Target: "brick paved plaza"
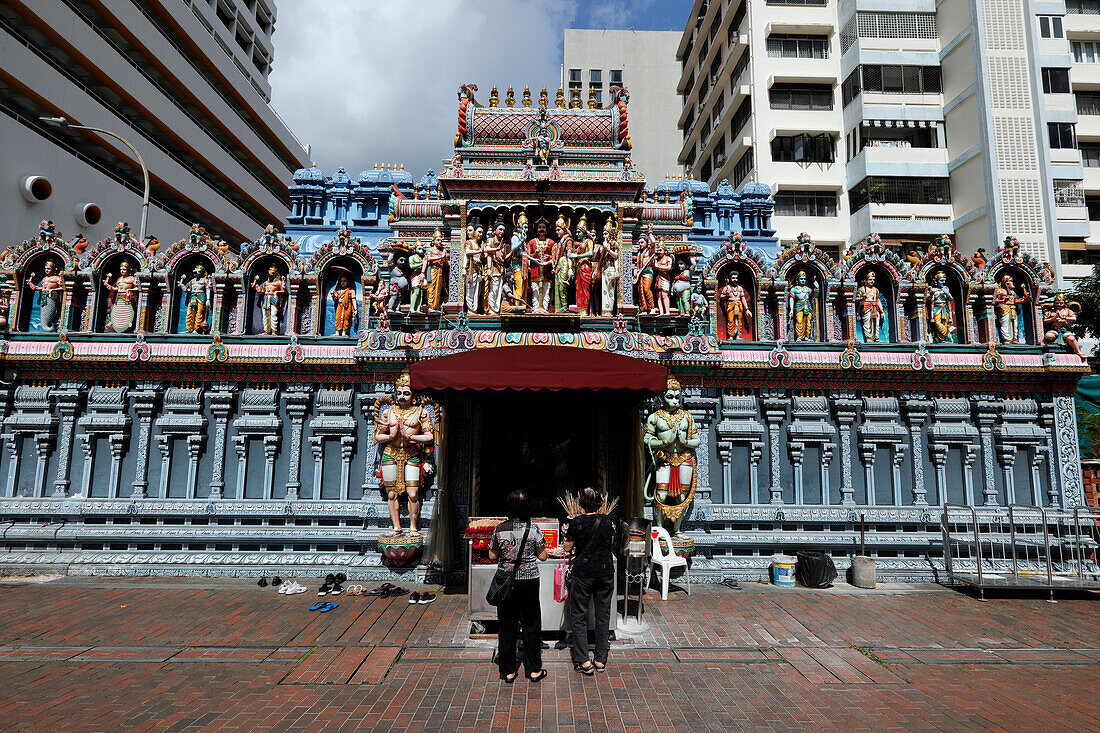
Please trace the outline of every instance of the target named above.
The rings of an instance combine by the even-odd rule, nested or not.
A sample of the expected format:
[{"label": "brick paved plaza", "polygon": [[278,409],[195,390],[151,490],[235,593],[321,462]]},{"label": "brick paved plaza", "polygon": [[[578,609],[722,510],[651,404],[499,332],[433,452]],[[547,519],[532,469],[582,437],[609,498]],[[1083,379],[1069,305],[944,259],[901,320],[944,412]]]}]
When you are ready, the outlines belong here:
[{"label": "brick paved plaza", "polygon": [[608,673],[587,679],[573,672],[564,651],[547,652],[548,680],[538,685],[501,683],[492,664],[492,641],[466,639],[465,595],[443,595],[430,606],[409,606],[405,597],[384,600],[341,595],[339,608],[323,616],[306,610],[317,600],[313,592],[287,598],[247,580],[62,578],[46,582],[0,582],[0,727],[6,730],[238,730],[515,731],[802,730],[1097,730],[1100,726],[1100,598],[1066,597],[1052,605],[1041,598],[978,600],[933,586],[888,588],[873,592],[784,590],[747,584],[744,590],[695,586],[695,595],[673,594],[666,603],[651,593],[646,617],[653,629],[642,638],[615,642]]}]

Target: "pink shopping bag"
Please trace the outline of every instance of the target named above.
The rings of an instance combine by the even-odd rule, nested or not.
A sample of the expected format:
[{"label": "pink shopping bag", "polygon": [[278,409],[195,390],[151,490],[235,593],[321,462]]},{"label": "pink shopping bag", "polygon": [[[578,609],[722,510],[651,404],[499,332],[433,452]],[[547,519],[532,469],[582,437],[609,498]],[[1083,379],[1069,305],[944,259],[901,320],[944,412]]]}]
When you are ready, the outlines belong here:
[{"label": "pink shopping bag", "polygon": [[569,592],[567,583],[568,579],[568,561],[560,563],[555,569],[554,576],[554,600],[557,602],[564,602],[569,596]]}]

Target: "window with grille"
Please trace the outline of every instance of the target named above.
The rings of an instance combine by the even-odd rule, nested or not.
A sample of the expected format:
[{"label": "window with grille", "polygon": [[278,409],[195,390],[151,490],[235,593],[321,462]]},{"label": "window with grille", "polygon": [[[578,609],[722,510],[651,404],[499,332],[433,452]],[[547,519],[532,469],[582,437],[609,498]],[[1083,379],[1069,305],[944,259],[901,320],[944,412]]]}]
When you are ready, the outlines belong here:
[{"label": "window with grille", "polygon": [[596,69],[591,69],[590,72],[590,83],[594,83],[598,84],[602,83],[602,70]]},{"label": "window with grille", "polygon": [[617,84],[621,85],[623,82],[623,73],[621,69],[614,69],[610,71],[610,84]]},{"label": "window with grille", "polygon": [[748,51],[741,54],[741,56],[736,63],[733,68],[730,75],[731,84],[735,84],[748,67],[750,59],[750,55]]},{"label": "window with grille", "polygon": [[577,84],[581,83],[581,69],[569,69],[569,82],[572,84]]},{"label": "window with grille", "polygon": [[767,39],[767,53],[769,57],[780,58],[814,58],[821,59],[828,58],[829,46],[829,41],[827,36],[788,34],[772,34]]},{"label": "window with grille", "polygon": [[799,110],[832,110],[834,106],[834,92],[830,84],[808,84],[776,83],[769,91],[770,109]]},{"label": "window with grille", "polygon": [[1088,41],[1074,41],[1070,44],[1075,63],[1084,63],[1089,64],[1100,63],[1100,42]]},{"label": "window with grille", "polygon": [[733,138],[748,122],[752,113],[751,98],[746,98],[739,106],[737,110],[731,119],[730,129],[731,143]]},{"label": "window with grille", "polygon": [[1100,221],[1100,197],[1086,196],[1085,199],[1085,204],[1088,211],[1088,219],[1091,221]]},{"label": "window with grille", "polygon": [[1040,37],[1044,39],[1059,39],[1064,38],[1063,20],[1061,16],[1056,16],[1040,15],[1038,18],[1040,33]]},{"label": "window with grille", "polygon": [[845,27],[841,40],[843,52],[852,46],[857,38],[878,38],[891,39],[898,38],[921,39],[937,39],[936,13],[900,12],[857,12]]},{"label": "window with grille", "polygon": [[1100,0],[1066,0],[1065,6],[1067,14],[1075,14],[1100,15]]},{"label": "window with grille", "polygon": [[739,186],[751,173],[754,164],[753,149],[749,148],[740,158],[732,170],[730,178],[734,183],[735,187]]},{"label": "window with grille", "polygon": [[803,133],[795,136],[778,136],[771,141],[772,160],[778,162],[815,163],[832,163],[835,159],[835,139],[829,134],[815,134]]},{"label": "window with grille", "polygon": [[1053,182],[1055,205],[1062,207],[1080,207],[1085,206],[1085,199],[1081,180],[1076,180],[1054,179]]},{"label": "window with grille", "polygon": [[836,192],[824,191],[779,191],[774,198],[775,202],[774,215],[779,216],[828,217],[837,217],[838,199]]},{"label": "window with grille", "polygon": [[1076,92],[1075,95],[1077,111],[1079,115],[1100,115],[1100,92]]},{"label": "window with grille", "polygon": [[949,179],[945,178],[910,177],[867,177],[849,192],[850,207],[853,213],[871,203],[886,204],[911,204],[934,205],[951,203]]},{"label": "window with grille", "polygon": [[1069,149],[1076,148],[1075,125],[1071,123],[1066,123],[1057,122],[1053,123],[1048,123],[1048,127],[1050,146],[1053,149]]},{"label": "window with grille", "polygon": [[1044,93],[1066,94],[1070,92],[1069,75],[1069,70],[1064,68],[1042,68],[1042,80]]},{"label": "window with grille", "polygon": [[1081,143],[1080,150],[1084,167],[1100,167],[1100,143]]},{"label": "window with grille", "polygon": [[843,85],[844,105],[848,104],[861,93],[914,94],[942,93],[941,68],[937,66],[881,65],[868,64],[857,67],[845,81]]}]

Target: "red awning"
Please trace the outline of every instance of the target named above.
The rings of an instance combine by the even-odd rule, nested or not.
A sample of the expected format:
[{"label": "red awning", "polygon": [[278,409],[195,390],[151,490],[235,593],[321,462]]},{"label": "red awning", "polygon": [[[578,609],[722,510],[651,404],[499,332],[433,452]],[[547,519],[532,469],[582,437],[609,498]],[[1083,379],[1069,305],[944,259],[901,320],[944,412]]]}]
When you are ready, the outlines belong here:
[{"label": "red awning", "polygon": [[478,390],[537,390],[608,389],[664,392],[667,380],[666,367],[640,359],[586,348],[562,346],[508,346],[479,349],[417,362],[409,366],[412,390],[436,390],[455,389]]}]

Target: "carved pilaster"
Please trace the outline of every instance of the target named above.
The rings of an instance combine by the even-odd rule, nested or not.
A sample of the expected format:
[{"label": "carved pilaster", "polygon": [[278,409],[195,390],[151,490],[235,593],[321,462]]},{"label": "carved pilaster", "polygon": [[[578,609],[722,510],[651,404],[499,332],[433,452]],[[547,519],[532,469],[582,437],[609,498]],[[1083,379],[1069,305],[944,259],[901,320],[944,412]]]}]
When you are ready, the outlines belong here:
[{"label": "carved pilaster", "polygon": [[803,459],[805,451],[804,444],[797,442],[788,443],[788,450],[793,466],[794,497],[794,504],[799,505],[804,504],[803,467]]},{"label": "carved pilaster", "polygon": [[769,441],[769,461],[771,469],[770,498],[770,505],[783,505],[780,465],[781,456],[780,447],[782,435],[782,422],[786,418],[789,405],[788,399],[774,394],[764,397],[761,401],[764,416],[768,427]]},{"label": "carved pilaster", "polygon": [[[966,444],[964,448],[963,458],[964,462],[964,487],[966,494],[966,501],[968,505],[977,506],[974,476],[974,465],[978,457],[980,450],[979,446],[972,444]],[[946,502],[946,498],[942,501]]]},{"label": "carved pilaster", "polygon": [[78,440],[80,441],[83,455],[83,468],[80,494],[88,498],[91,494],[92,471],[95,449],[95,435],[84,433],[78,436]]},{"label": "carved pilaster", "polygon": [[234,498],[241,499],[245,499],[245,490],[248,447],[248,440],[246,436],[238,435],[233,438],[234,446],[238,461],[238,467],[235,488],[235,494]]},{"label": "carved pilaster", "polygon": [[854,392],[842,392],[835,395],[832,402],[835,416],[839,425],[841,454],[841,505],[855,505],[854,488],[852,471],[853,465],[853,428],[861,401],[855,398]]},{"label": "carved pilaster", "polygon": [[345,436],[341,438],[341,461],[340,490],[340,498],[347,501],[350,497],[349,495],[350,487],[350,468],[356,440],[353,436]]},{"label": "carved pilaster", "polygon": [[935,473],[936,492],[941,504],[947,503],[946,482],[946,465],[948,449],[947,445],[940,443],[930,443],[929,448],[929,452],[933,465]]},{"label": "carved pilaster", "polygon": [[318,501],[321,497],[324,448],[322,438],[313,435],[309,440],[312,455],[314,462],[314,469],[312,491],[311,498]]},{"label": "carved pilaster", "polygon": [[996,477],[994,464],[995,454],[993,432],[996,421],[1003,411],[1003,403],[991,395],[974,395],[973,402],[975,418],[978,423],[982,449],[984,474],[983,493],[983,505],[988,506],[997,505]]},{"label": "carved pilaster", "polygon": [[1046,436],[1044,451],[1046,456],[1048,476],[1048,495],[1050,507],[1057,508],[1061,506],[1059,486],[1057,478],[1057,470],[1056,466],[1057,454],[1055,448],[1055,429],[1056,423],[1054,405],[1049,403],[1040,403],[1039,420]]},{"label": "carved pilaster", "polygon": [[44,497],[46,490],[46,473],[48,465],[49,453],[50,447],[53,441],[53,435],[39,433],[35,435],[36,454],[37,460],[36,466],[34,496],[37,497]]},{"label": "carved pilaster", "polygon": [[228,421],[235,398],[231,384],[214,384],[214,389],[208,393],[210,409],[215,418],[215,433],[213,449],[213,462],[209,498],[218,499],[223,497],[225,485],[224,477],[225,461],[225,449],[227,441]]},{"label": "carved pilaster", "polygon": [[304,417],[309,407],[311,386],[303,384],[291,384],[285,392],[285,409],[291,420],[291,437],[286,496],[287,501],[298,500],[302,483],[300,481],[301,461],[302,432]]},{"label": "carved pilaster", "polygon": [[161,456],[161,463],[159,489],[158,498],[168,498],[168,494],[170,478],[172,445],[172,435],[162,434],[155,437],[156,438]]},{"label": "carved pilaster", "polygon": [[1002,477],[1005,489],[1005,502],[1007,506],[1016,503],[1014,484],[1013,468],[1017,451],[1017,446],[1010,444],[1001,444],[996,446],[996,452],[998,460],[1002,473]]},{"label": "carved pilaster", "polygon": [[924,426],[927,421],[932,402],[926,399],[917,393],[904,394],[903,409],[903,415],[909,432],[913,475],[913,504],[917,506],[927,505],[924,471],[925,454],[924,449]]},{"label": "carved pilaster", "polygon": [[129,435],[117,433],[108,437],[111,455],[111,465],[108,490],[108,496],[117,498],[120,494],[122,459],[128,443]]},{"label": "carved pilaster", "polygon": [[264,498],[270,500],[274,498],[274,466],[279,446],[279,437],[274,435],[266,435],[263,439],[263,443],[265,463]]},{"label": "carved pilaster", "polygon": [[864,471],[864,480],[866,496],[865,503],[869,506],[874,506],[878,503],[875,490],[874,469],[874,464],[876,453],[876,445],[872,443],[863,443],[860,447],[860,456]]},{"label": "carved pilaster", "polygon": [[53,492],[53,496],[66,496],[69,490],[70,482],[69,477],[71,450],[76,417],[83,396],[82,383],[78,382],[63,382],[53,393],[55,397],[60,419],[57,448],[57,471]]},{"label": "carved pilaster", "polygon": [[205,435],[199,434],[187,435],[187,447],[189,463],[188,466],[188,477],[186,495],[187,499],[194,499],[197,495],[197,484],[199,459],[201,455],[205,441]]},{"label": "carved pilaster", "polygon": [[148,483],[148,463],[153,415],[156,409],[157,393],[155,387],[152,383],[141,383],[138,388],[130,393],[135,411],[138,416],[138,434],[137,453],[132,495],[135,499],[147,497]]},{"label": "carved pilaster", "polygon": [[4,495],[8,497],[16,497],[16,479],[18,474],[20,454],[19,456],[20,439],[17,433],[4,433],[3,438],[8,454],[8,474],[7,476]]}]

